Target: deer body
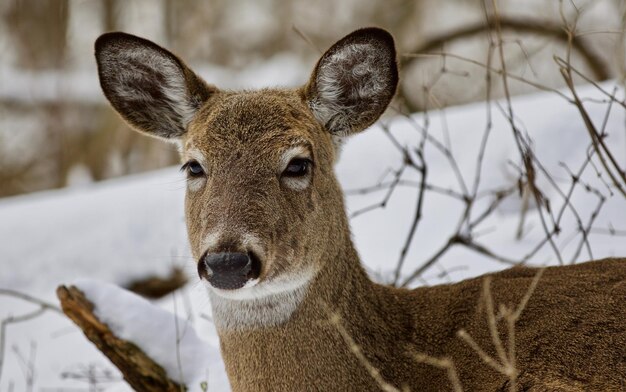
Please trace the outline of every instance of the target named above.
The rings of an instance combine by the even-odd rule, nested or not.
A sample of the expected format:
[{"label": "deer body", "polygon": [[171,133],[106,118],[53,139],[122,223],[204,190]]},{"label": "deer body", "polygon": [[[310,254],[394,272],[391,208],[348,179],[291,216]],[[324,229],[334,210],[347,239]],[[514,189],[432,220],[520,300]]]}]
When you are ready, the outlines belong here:
[{"label": "deer body", "polygon": [[[393,97],[398,79],[392,36],[379,29],[363,29],[346,36],[321,57],[308,83],[303,88],[237,92],[223,91],[202,81],[176,56],[147,40],[121,33],[104,34],[95,44],[102,88],[115,109],[137,130],[178,144],[187,174],[186,218],[192,253],[198,261],[198,273],[207,286],[229,378],[234,391],[359,391],[380,389],[368,363],[390,384],[415,391],[438,391],[452,388],[445,371],[414,360],[417,352],[452,359],[465,390],[508,390],[509,378],[484,363],[475,351],[455,335],[462,327],[487,354],[496,357],[481,295],[483,284],[480,278],[451,285],[405,290],[374,284],[363,270],[351,240],[341,190],[332,170],[343,138],[363,130],[377,120]],[[517,386],[523,390],[622,390],[626,377],[626,261],[614,259],[546,270],[516,326]],[[494,303],[514,305],[524,297],[537,270],[516,268],[491,275]],[[500,319],[498,334],[508,332]]]},{"label": "deer body", "polygon": [[[383,378],[397,387],[408,386],[411,391],[449,391],[452,387],[445,371],[416,361],[414,354],[425,353],[438,358],[451,358],[465,391],[508,391],[508,378],[485,364],[475,351],[457,337],[458,330],[463,327],[488,354],[497,359],[481,297],[483,278],[477,278],[456,284],[407,290],[390,288],[372,283],[361,269],[356,268],[340,279],[322,275],[310,290],[316,296],[306,297],[289,321],[279,326],[220,332],[220,341],[231,384],[234,391],[285,390],[353,391],[381,390],[365,367],[350,350],[318,301],[325,301],[340,316],[341,322],[373,366],[380,371]],[[547,268],[516,327],[517,367],[520,371],[517,391],[623,391],[626,386],[626,334],[624,319],[626,291],[625,260],[607,259],[564,268]],[[537,272],[534,268],[516,268],[491,275],[494,302],[515,305],[521,301]],[[501,323],[502,339],[506,340],[505,326]]]}]

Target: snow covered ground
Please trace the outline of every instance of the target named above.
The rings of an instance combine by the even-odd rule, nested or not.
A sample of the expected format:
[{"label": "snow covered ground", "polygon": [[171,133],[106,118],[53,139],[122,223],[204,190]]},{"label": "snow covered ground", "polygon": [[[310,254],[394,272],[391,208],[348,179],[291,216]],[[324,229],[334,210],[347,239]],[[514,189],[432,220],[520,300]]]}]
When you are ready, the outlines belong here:
[{"label": "snow covered ground", "polygon": [[[172,380],[188,387],[190,392],[201,391],[203,386],[209,388],[207,380],[211,379],[217,389],[223,389],[227,382],[223,369],[218,350],[200,339],[187,320],[159,307],[153,305],[148,301],[111,283],[84,279],[73,282],[95,306],[95,315],[111,329],[117,337],[133,342],[138,346],[151,358],[155,360],[165,369]],[[219,374],[214,375],[215,368],[219,370]]]},{"label": "snow covered ground", "polygon": [[[208,300],[197,282],[194,264],[187,247],[183,213],[184,179],[176,168],[68,189],[0,200],[0,288],[18,289],[54,303],[54,288],[61,283],[71,283],[81,278],[123,284],[134,278],[168,272],[172,266],[179,266],[188,272],[191,283],[183,290],[154,304],[178,315],[191,324],[207,345],[209,390],[228,390],[228,385],[219,356],[217,336],[211,322]],[[31,368],[34,390],[86,390],[95,382],[103,390],[128,390],[110,364],[68,320],[49,312],[29,322],[7,325],[7,342],[0,377],[0,390],[26,391]],[[589,138],[576,108],[551,92],[515,98],[513,103],[518,125],[532,137],[536,155],[564,190],[571,180],[562,164],[576,170],[585,159]],[[387,279],[395,267],[415,210],[417,188],[403,186],[396,189],[385,208],[357,216],[352,221],[354,240],[366,266],[377,277]],[[389,168],[399,168],[403,159],[378,125],[346,143],[337,171],[341,184],[348,190],[376,184]],[[428,114],[429,133],[441,140],[448,139],[463,176],[470,185],[474,176],[476,155],[487,119],[485,103],[479,103]],[[499,254],[519,258],[537,244],[544,236],[536,211],[531,212],[526,221],[526,233],[522,240],[515,240],[521,202],[520,196],[512,196],[476,229],[480,242]],[[454,198],[429,192],[424,201],[423,216],[403,269],[405,276],[438,251],[456,227],[463,204]],[[493,103],[493,128],[483,164],[481,190],[516,184],[513,165],[520,163],[509,123]],[[466,248],[456,246],[422,276],[428,284],[454,281],[507,267]],[[596,99],[585,101],[592,119],[599,127],[606,118],[607,142],[621,163],[626,162],[625,110],[615,104],[607,118],[608,105],[595,87],[580,88],[581,96]],[[626,200],[618,194],[610,198],[605,175],[600,179],[590,166],[581,178],[608,197],[595,220],[594,227],[626,229]],[[426,159],[429,165],[429,183],[458,191],[458,182],[444,156],[431,146],[426,146]],[[626,254],[626,240],[599,232],[592,232],[589,237],[593,258]],[[575,216],[568,209],[563,218],[563,232],[554,240],[568,263],[577,249]],[[578,186],[570,199],[585,225],[596,209],[598,197]],[[420,134],[406,117],[384,121],[401,143],[416,144]],[[26,312],[36,307],[19,299],[0,296],[0,319]],[[353,211],[383,200],[386,190],[347,197],[348,210]],[[555,264],[557,260],[550,246],[544,246],[531,260],[533,264]],[[539,183],[556,212],[564,199],[541,177]],[[158,321],[141,319],[143,329],[161,328]],[[425,124],[426,116],[417,115],[412,118],[417,124]],[[582,261],[591,257],[584,249],[576,260]],[[487,197],[477,205],[477,212],[490,201]],[[418,179],[417,174],[408,172],[403,179]],[[611,83],[602,86],[611,92]],[[130,316],[119,323],[133,320]]]}]

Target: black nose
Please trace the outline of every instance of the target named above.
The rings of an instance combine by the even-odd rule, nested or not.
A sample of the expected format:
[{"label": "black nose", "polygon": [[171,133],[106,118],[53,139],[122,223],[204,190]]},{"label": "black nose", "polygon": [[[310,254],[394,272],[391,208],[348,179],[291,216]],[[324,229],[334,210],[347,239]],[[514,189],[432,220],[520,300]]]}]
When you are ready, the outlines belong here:
[{"label": "black nose", "polygon": [[198,272],[200,277],[206,279],[212,286],[222,289],[237,289],[242,287],[250,280],[258,277],[260,270],[260,263],[256,257],[250,253],[238,253],[225,252],[221,253],[209,253],[204,255],[198,264]]}]

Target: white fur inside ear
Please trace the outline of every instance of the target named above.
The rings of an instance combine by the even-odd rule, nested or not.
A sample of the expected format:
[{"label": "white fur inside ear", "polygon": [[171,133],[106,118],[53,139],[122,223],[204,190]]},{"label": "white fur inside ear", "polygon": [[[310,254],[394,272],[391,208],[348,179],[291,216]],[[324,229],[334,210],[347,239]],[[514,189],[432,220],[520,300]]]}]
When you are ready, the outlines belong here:
[{"label": "white fur inside ear", "polygon": [[370,115],[370,109],[378,110],[390,84],[389,71],[384,51],[371,43],[359,43],[345,46],[330,55],[322,61],[318,70],[316,82],[317,94],[309,104],[318,121],[326,126],[330,131],[339,135],[345,135],[351,132],[352,124],[358,123],[362,117]]},{"label": "white fur inside ear", "polygon": [[155,136],[171,137],[182,133],[194,116],[201,102],[195,102],[189,93],[186,80],[182,69],[174,60],[155,50],[135,45],[131,50],[119,50],[109,53],[104,53],[103,62],[108,81],[107,85],[117,101],[129,102],[142,109],[126,114],[140,123],[150,120],[152,122],[160,122]]}]

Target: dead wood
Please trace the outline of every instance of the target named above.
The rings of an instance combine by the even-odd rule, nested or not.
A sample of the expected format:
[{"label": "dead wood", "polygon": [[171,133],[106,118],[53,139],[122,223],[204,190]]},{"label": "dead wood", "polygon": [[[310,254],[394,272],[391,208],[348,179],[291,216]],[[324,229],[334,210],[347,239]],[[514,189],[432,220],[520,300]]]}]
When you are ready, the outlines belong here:
[{"label": "dead wood", "polygon": [[136,280],[127,285],[126,289],[146,298],[155,299],[161,298],[183,287],[188,281],[186,276],[182,269],[176,267],[171,270],[168,276],[164,277],[156,276],[152,276],[145,278]]},{"label": "dead wood", "polygon": [[80,290],[73,286],[58,286],[57,295],[60,301],[63,312],[82,330],[85,335],[120,370],[124,378],[133,389],[140,392],[177,392],[186,390],[186,388],[169,379],[164,369],[133,343],[119,338],[94,314],[94,306],[84,295]]}]

